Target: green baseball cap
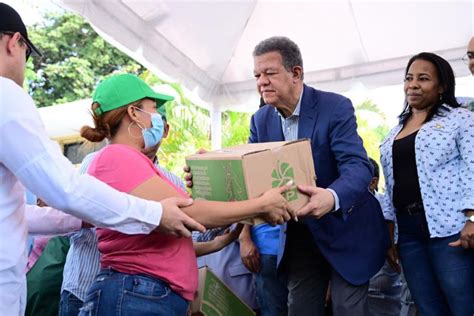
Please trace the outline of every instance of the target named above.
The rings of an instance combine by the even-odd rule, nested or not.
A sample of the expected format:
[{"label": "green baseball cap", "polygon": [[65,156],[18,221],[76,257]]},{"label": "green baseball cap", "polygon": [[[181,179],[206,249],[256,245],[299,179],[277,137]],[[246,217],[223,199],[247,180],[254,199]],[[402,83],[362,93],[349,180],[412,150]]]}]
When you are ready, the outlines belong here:
[{"label": "green baseball cap", "polygon": [[131,74],[120,74],[109,77],[98,84],[93,95],[93,102],[99,104],[99,107],[95,111],[96,116],[121,107],[144,98],[149,98],[155,100],[158,108],[162,107],[166,102],[175,99],[171,96],[162,94],[156,92],[147,84],[143,80],[136,76]]}]

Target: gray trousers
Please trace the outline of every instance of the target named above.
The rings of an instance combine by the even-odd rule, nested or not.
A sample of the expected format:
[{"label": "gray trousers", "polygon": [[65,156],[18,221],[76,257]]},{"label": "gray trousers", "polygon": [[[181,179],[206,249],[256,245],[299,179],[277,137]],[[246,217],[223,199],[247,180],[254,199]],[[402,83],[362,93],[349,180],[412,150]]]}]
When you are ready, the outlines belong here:
[{"label": "gray trousers", "polygon": [[288,228],[287,238],[281,272],[287,274],[289,295],[288,298],[288,314],[291,316],[321,316],[325,315],[325,300],[328,287],[330,280],[331,288],[331,296],[333,316],[363,316],[368,315],[368,306],[367,302],[368,286],[368,281],[365,285],[357,286],[351,285],[340,276],[329,264],[319,251],[315,243],[311,234],[304,224],[296,224],[292,223]]}]

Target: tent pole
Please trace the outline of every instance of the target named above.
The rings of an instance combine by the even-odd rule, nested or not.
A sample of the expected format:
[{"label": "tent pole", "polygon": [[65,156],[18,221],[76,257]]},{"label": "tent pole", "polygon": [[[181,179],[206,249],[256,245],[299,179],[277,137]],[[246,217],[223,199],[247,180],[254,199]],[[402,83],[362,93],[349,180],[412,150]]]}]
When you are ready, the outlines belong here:
[{"label": "tent pole", "polygon": [[222,111],[214,106],[210,112],[211,116],[211,142],[212,150],[220,149],[222,145]]}]

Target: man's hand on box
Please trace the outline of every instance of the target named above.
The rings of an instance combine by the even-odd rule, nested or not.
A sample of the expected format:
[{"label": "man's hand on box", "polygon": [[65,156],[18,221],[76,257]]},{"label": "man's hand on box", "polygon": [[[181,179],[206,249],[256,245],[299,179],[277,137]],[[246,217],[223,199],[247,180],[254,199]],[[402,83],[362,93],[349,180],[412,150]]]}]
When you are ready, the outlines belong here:
[{"label": "man's hand on box", "polygon": [[292,188],[292,183],[280,187],[271,189],[267,191],[259,198],[264,214],[262,214],[262,218],[267,222],[272,225],[281,224],[284,222],[289,220],[294,217],[294,212],[290,207],[287,201],[282,194]]},{"label": "man's hand on box", "polygon": [[332,193],[326,189],[307,185],[298,185],[298,190],[304,194],[310,197],[310,199],[308,203],[300,209],[296,211],[296,216],[313,216],[319,219],[320,218],[330,212],[334,209],[335,203],[334,197]]},{"label": "man's hand on box", "polygon": [[178,237],[191,237],[191,231],[197,230],[195,231],[205,232],[206,228],[183,212],[179,207],[185,207],[190,205],[193,203],[193,199],[178,198],[174,197],[172,198],[168,198],[161,201],[162,207],[162,214],[160,223],[156,230],[163,233],[174,235]]},{"label": "man's hand on box", "polygon": [[[186,166],[183,167],[183,171],[185,172],[185,176],[184,177],[186,185],[188,188],[192,188],[193,184],[192,179],[192,173],[190,167],[186,165]],[[201,148],[195,153],[200,154],[202,154],[208,152],[206,149]]]}]

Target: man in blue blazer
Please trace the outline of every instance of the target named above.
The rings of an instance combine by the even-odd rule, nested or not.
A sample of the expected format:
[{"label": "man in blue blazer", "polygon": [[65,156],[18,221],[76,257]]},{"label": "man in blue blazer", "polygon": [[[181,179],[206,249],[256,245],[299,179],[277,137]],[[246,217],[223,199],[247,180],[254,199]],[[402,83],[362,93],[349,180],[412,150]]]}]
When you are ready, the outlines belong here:
[{"label": "man in blue blazer", "polygon": [[297,213],[300,218],[299,222],[292,221],[280,227],[279,272],[286,274],[288,281],[288,315],[323,315],[326,291],[330,279],[334,315],[367,315],[367,299],[368,281],[383,265],[389,244],[388,233],[379,203],[367,189],[373,174],[361,139],[358,135],[354,110],[350,100],[340,95],[317,90],[303,84],[303,63],[298,46],[286,37],[272,37],[259,43],[254,50],[254,72],[258,90],[266,104],[252,116],[249,142],[268,142],[307,138],[311,140],[317,187],[299,186],[300,191],[310,196],[310,202]]}]

